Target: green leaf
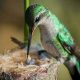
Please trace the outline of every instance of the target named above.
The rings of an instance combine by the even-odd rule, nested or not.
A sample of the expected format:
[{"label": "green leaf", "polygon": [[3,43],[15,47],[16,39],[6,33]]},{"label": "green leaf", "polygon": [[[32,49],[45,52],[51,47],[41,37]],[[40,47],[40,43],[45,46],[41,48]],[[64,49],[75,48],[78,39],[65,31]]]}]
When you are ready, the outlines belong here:
[{"label": "green leaf", "polygon": [[[28,28],[26,22],[24,24],[24,42],[26,46],[27,44],[28,40],[27,42],[28,38],[28,34],[29,34]],[[25,17],[25,12],[27,8],[29,5],[29,0],[24,0],[24,17]],[[25,19],[25,18],[24,18],[24,19]]]}]

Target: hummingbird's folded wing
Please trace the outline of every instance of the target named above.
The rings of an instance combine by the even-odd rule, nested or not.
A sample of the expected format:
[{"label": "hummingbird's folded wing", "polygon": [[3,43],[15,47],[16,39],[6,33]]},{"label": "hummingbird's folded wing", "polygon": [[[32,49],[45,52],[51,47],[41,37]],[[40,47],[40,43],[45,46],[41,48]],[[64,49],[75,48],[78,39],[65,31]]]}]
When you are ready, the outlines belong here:
[{"label": "hummingbird's folded wing", "polygon": [[65,28],[64,28],[61,30],[60,31],[57,36],[57,40],[58,39],[60,43],[66,51],[72,55],[74,55],[78,57],[80,60],[80,51],[78,47],[76,46],[72,37],[68,30]]}]

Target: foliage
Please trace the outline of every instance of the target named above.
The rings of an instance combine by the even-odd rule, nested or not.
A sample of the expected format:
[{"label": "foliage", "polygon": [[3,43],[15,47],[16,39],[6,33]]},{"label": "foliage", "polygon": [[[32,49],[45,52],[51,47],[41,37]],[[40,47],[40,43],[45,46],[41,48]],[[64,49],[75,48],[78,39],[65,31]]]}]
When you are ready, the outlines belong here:
[{"label": "foliage", "polygon": [[[28,28],[26,22],[24,24],[24,42],[27,46],[28,33],[30,32],[28,32]],[[29,5],[29,0],[24,0],[24,19],[25,17],[25,12],[27,8]]]}]

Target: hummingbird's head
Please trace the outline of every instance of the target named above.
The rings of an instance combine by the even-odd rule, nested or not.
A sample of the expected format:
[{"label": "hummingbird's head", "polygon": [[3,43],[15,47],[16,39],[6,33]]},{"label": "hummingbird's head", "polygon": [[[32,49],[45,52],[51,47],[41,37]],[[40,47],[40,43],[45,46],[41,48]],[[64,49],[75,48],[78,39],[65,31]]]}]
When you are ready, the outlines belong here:
[{"label": "hummingbird's head", "polygon": [[33,31],[36,27],[40,25],[44,18],[47,17],[48,10],[43,6],[38,4],[34,4],[34,5],[29,6],[26,11],[25,16],[25,20],[29,27],[30,32],[34,32]]},{"label": "hummingbird's head", "polygon": [[32,33],[36,27],[40,25],[45,19],[44,18],[48,16],[47,12],[48,14],[48,10],[43,6],[38,4],[34,4],[34,5],[29,6],[26,11],[25,16],[25,20],[28,25],[29,29],[29,33],[28,46],[30,46],[31,41]]}]

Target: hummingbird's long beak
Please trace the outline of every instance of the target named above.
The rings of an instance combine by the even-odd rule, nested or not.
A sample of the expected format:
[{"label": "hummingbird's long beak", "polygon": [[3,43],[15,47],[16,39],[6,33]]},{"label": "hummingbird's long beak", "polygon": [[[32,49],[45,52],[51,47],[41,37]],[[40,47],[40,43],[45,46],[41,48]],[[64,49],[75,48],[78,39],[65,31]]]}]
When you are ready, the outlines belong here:
[{"label": "hummingbird's long beak", "polygon": [[32,34],[34,29],[33,28],[35,27],[30,27],[29,30],[28,42],[27,53],[27,58],[28,58],[30,47],[31,46]]}]

